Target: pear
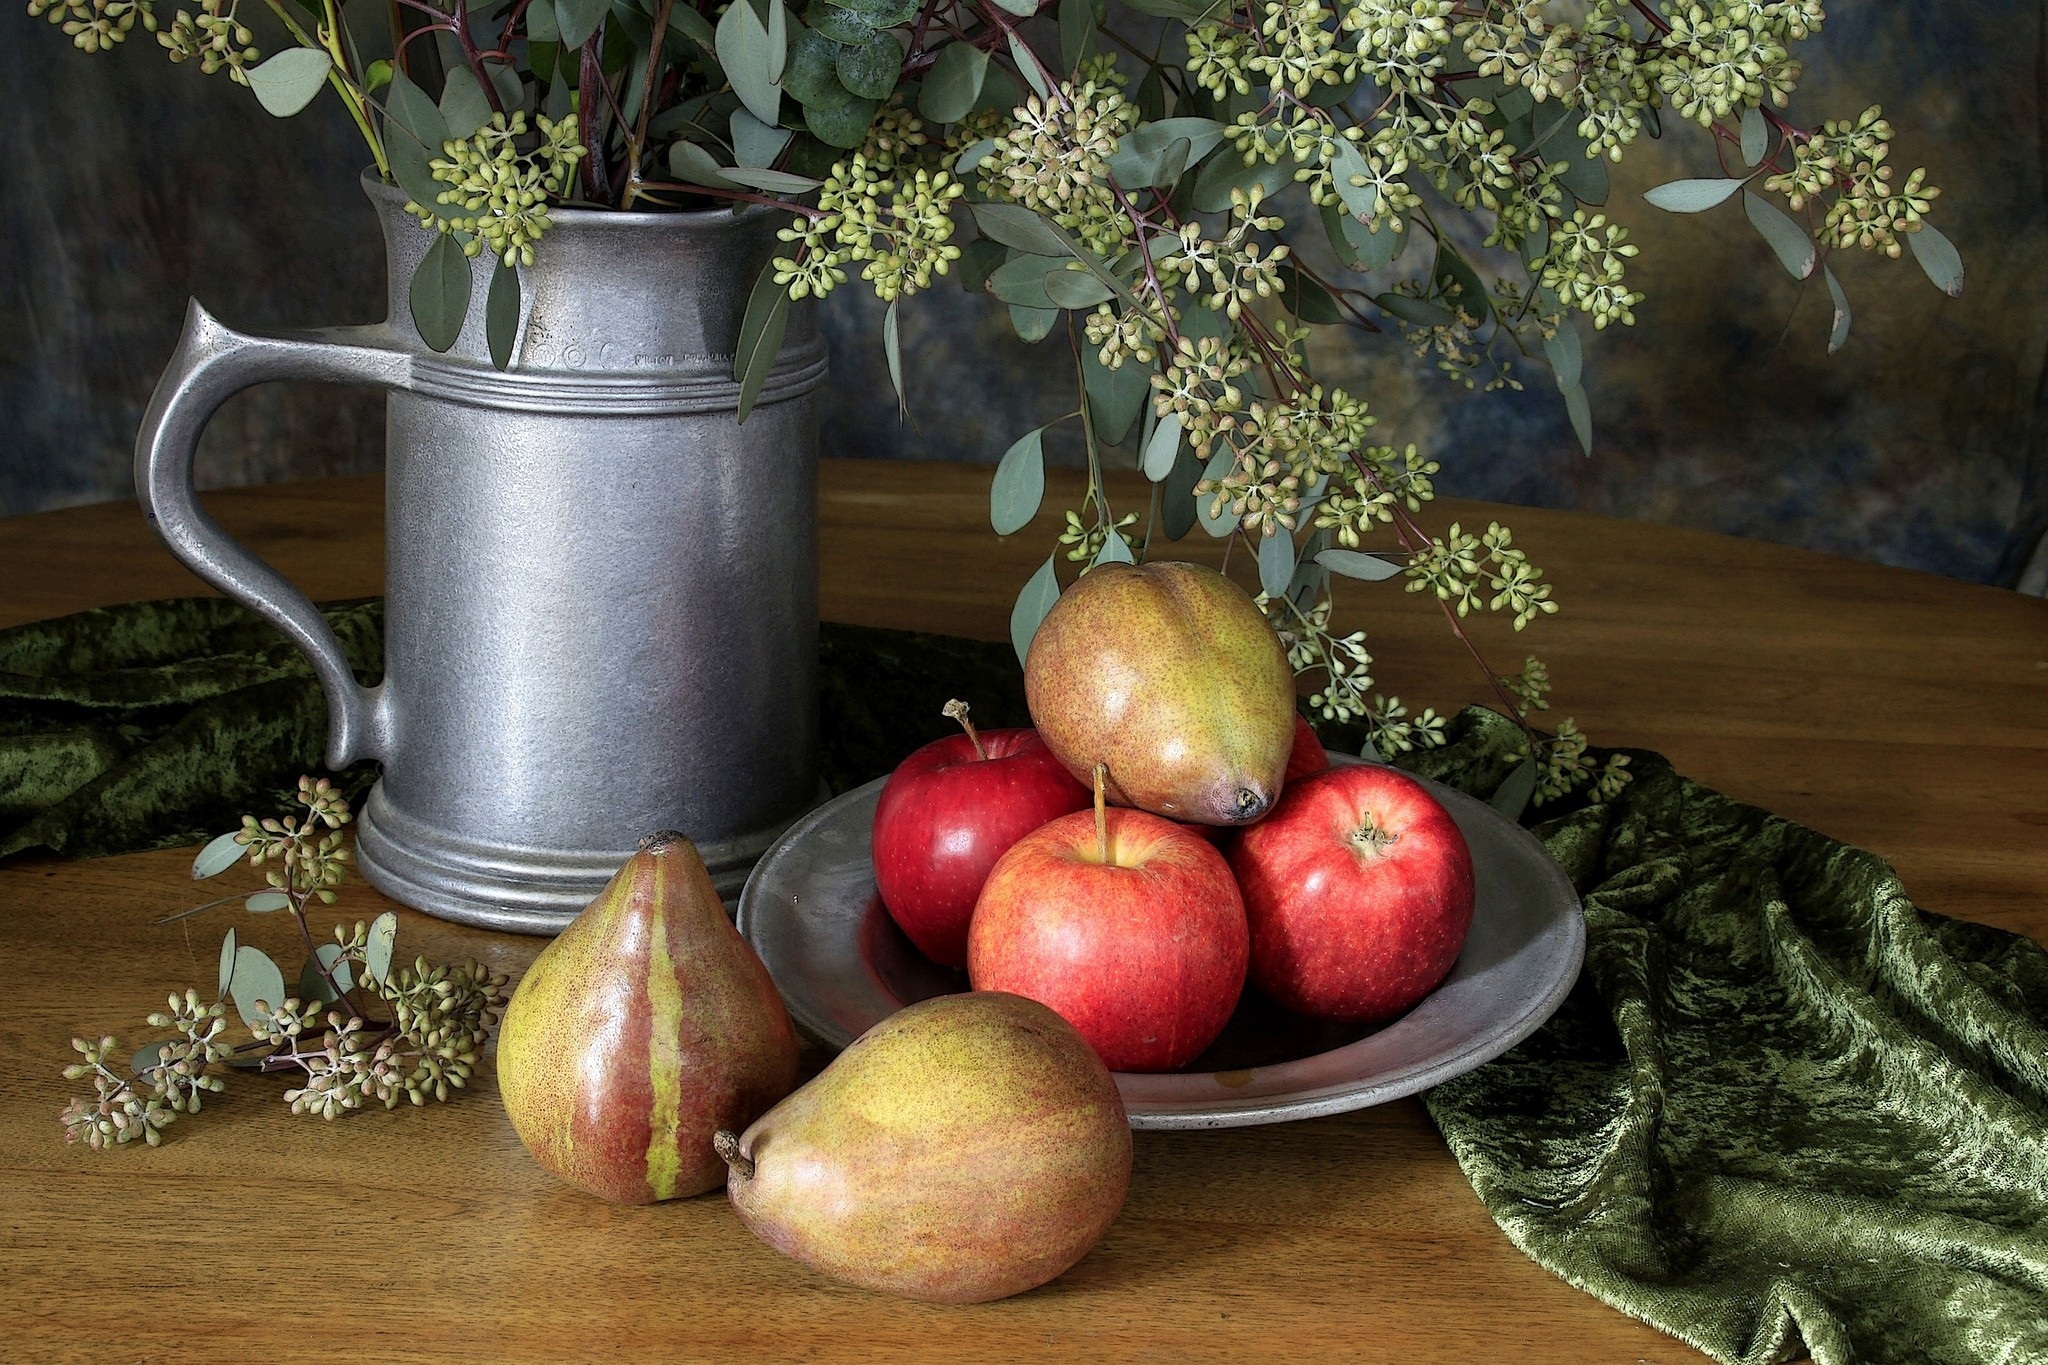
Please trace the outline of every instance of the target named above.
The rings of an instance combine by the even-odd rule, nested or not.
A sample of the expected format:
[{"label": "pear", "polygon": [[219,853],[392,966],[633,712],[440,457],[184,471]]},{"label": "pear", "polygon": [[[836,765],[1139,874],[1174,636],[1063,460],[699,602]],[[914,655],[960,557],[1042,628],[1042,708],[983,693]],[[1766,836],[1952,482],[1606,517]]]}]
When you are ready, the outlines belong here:
[{"label": "pear", "polygon": [[931,999],[906,1007],[864,1033],[815,1078],[740,1134],[720,1133],[718,1145],[731,1166],[728,1193],[743,1222],[767,1245],[835,1279],[908,1298],[945,1303],[979,1302],[1014,1295],[1049,1281],[1081,1259],[1102,1237],[1125,1201],[1132,1167],[1132,1141],[1122,1101],[1110,1073],[1078,1032],[1045,1005],[1006,993],[980,992]]},{"label": "pear", "polygon": [[1161,562],[1142,566],[1108,563],[1093,568],[1062,594],[1042,621],[1026,655],[1025,676],[1029,711],[1042,739],[1079,781],[1090,783],[1096,764],[1106,765],[1108,799],[1186,823],[1239,826],[1261,819],[1278,799],[1294,736],[1294,688],[1291,668],[1276,635],[1247,592],[1217,572],[1191,563]]},{"label": "pear", "polygon": [[521,1140],[544,1169],[579,1189],[616,1202],[643,1203],[699,1194],[722,1183],[726,1168],[713,1146],[714,1133],[750,1122],[793,1089],[799,1076],[798,1036],[760,957],[732,926],[696,848],[680,833],[650,835],[586,909],[535,959],[508,1005],[499,1034],[497,1072],[504,1105]]}]

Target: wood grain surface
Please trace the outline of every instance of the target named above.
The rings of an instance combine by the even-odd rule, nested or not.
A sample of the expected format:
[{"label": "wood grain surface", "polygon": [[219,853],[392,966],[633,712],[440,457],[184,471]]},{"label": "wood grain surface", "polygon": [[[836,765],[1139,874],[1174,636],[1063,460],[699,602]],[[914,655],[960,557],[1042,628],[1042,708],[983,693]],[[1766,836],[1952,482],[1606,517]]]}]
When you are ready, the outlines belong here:
[{"label": "wood grain surface", "polygon": [[[211,983],[223,919],[151,922],[196,900],[178,851],[85,862],[27,857],[0,866],[0,1340],[9,1359],[946,1359],[1686,1361],[1702,1356],[1549,1276],[1514,1250],[1491,1222],[1413,1100],[1323,1121],[1213,1133],[1140,1133],[1131,1201],[1101,1247],[1049,1288],[967,1310],[907,1304],[828,1284],[753,1242],[718,1196],[649,1208],[609,1208],[550,1181],[521,1150],[487,1078],[449,1105],[324,1123],[285,1112],[281,1079],[240,1077],[203,1115],[174,1124],[163,1147],[96,1154],[63,1144],[56,1116],[72,1086],[60,1078],[74,1032],[136,1034],[136,1023],[172,985]],[[1502,665],[1534,650],[1551,664],[1558,706],[1600,742],[1657,748],[1693,777],[1890,858],[1925,906],[2048,938],[2048,602],[1899,570],[1661,526],[1446,501],[1436,511],[1471,525],[1502,518],[1550,575],[1565,609],[1521,638],[1485,622],[1478,637]],[[986,468],[827,461],[821,507],[823,614],[834,620],[1004,638],[1012,594],[1048,548],[1056,512],[1004,542],[986,529]],[[131,504],[0,521],[0,627],[95,605],[202,590],[157,544]],[[210,494],[214,515],[318,598],[370,594],[381,588],[381,486],[371,478]],[[1412,705],[1454,709],[1482,691],[1431,602],[1387,586],[1352,589],[1339,616],[1369,632],[1383,681]],[[523,968],[539,942],[458,928],[402,911],[401,950]],[[238,934],[288,956],[288,925],[240,915]],[[336,912],[366,919],[386,903],[353,884]],[[1055,470],[1046,507],[1070,506],[1079,489]],[[1213,561],[1217,548],[1198,533],[1180,548]],[[1113,486],[1125,505],[1143,507],[1136,481]]]}]

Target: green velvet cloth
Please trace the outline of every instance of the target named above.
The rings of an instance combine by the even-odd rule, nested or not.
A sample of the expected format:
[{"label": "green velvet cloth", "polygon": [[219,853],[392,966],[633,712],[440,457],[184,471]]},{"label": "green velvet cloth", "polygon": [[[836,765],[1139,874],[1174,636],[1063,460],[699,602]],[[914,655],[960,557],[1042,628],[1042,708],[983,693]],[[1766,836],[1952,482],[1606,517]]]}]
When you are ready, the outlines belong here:
[{"label": "green velvet cloth", "polygon": [[[2048,1361],[2048,954],[2026,939],[1916,909],[1884,862],[1683,779],[1655,754],[1633,754],[1634,783],[1612,802],[1568,802],[1528,818],[1585,898],[1588,966],[1559,1014],[1520,1048],[1426,1095],[1428,1109],[1482,1201],[1515,1245],[1568,1282],[1728,1362],[1775,1362],[1807,1349],[1818,1363]],[[212,600],[143,603],[0,632],[0,854],[41,846],[82,855],[191,843],[248,810],[279,805],[298,774],[318,765],[325,710],[307,668],[276,634],[239,609]],[[947,697],[967,696],[990,726],[1022,721],[1021,683],[1007,646],[827,625],[821,635],[821,712],[825,775],[839,789],[886,771],[904,751],[951,728],[937,713]],[[1448,747],[1403,759],[1404,766],[1484,796],[1512,769],[1513,726],[1476,708],[1457,718]],[[326,608],[365,681],[373,680],[382,611],[369,600]]]}]

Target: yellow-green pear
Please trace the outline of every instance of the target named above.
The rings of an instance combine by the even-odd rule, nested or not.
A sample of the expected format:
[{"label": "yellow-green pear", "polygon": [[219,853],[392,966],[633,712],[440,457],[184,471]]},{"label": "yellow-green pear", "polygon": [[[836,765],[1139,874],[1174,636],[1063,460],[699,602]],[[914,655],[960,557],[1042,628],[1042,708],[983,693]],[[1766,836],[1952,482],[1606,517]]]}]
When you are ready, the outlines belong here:
[{"label": "yellow-green pear", "polygon": [[930,999],[907,1007],[868,1030],[821,1073],[738,1135],[722,1132],[716,1141],[731,1167],[728,1194],[745,1224],[769,1246],[835,1279],[908,1298],[947,1303],[982,1302],[1034,1289],[1070,1268],[1101,1239],[1124,1202],[1131,1174],[1132,1142],[1124,1108],[1111,1074],[1080,1035],[1048,1007],[1012,994],[980,992]]},{"label": "yellow-green pear", "polygon": [[1108,799],[1184,822],[1235,826],[1260,820],[1278,799],[1294,736],[1293,672],[1273,630],[1246,591],[1211,569],[1178,561],[1142,565],[1105,563],[1089,571],[1059,597],[1040,625],[1026,655],[1025,678],[1030,715],[1047,746],[1080,781],[1091,783],[1096,764],[1106,765]]},{"label": "yellow-green pear", "polygon": [[791,1091],[799,1077],[798,1040],[784,1004],[759,958],[730,922],[695,846],[682,834],[666,832],[648,837],[588,907],[535,959],[507,1007],[498,1039],[497,1074],[505,1107],[523,1143],[545,1169],[570,1184],[609,1201],[643,1203],[703,1193],[722,1182],[726,1169],[713,1144],[714,1133],[748,1123]]}]

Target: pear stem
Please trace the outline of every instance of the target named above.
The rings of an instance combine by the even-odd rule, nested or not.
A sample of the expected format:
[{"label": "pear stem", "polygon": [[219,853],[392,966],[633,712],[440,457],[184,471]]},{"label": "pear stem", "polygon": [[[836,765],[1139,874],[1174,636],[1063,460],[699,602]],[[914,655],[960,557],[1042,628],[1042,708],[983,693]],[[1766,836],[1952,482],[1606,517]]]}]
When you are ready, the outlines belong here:
[{"label": "pear stem", "polygon": [[742,1181],[751,1180],[755,1173],[755,1163],[741,1150],[739,1137],[729,1130],[718,1130],[713,1136],[713,1146],[717,1153]]},{"label": "pear stem", "polygon": [[969,718],[969,705],[960,699],[953,699],[948,701],[942,710],[942,714],[957,721],[964,730],[971,742],[979,760],[987,760],[989,756],[974,726]]},{"label": "pear stem", "polygon": [[1098,847],[1099,861],[1106,865],[1111,861],[1110,845],[1106,817],[1106,764],[1098,763],[1094,769],[1094,808]]}]

